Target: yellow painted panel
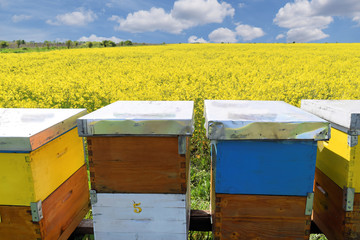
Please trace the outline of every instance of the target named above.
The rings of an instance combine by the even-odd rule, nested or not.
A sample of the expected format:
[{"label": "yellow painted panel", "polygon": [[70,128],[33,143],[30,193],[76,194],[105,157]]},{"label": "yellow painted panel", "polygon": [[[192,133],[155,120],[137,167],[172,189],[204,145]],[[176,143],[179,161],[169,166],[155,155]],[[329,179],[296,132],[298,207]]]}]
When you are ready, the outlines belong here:
[{"label": "yellow painted panel", "polygon": [[84,155],[82,138],[78,137],[77,129],[76,128],[57,138],[49,143],[34,151],[30,154],[31,160],[31,167],[33,176],[35,197],[36,201],[45,199],[84,164]]},{"label": "yellow painted panel", "polygon": [[348,134],[333,128],[331,130],[331,139],[328,141],[322,141],[318,142],[318,148],[317,161],[316,166],[331,179],[341,188],[346,187],[354,187],[356,192],[360,192],[360,149],[359,144],[351,148],[348,144]]},{"label": "yellow painted panel", "polygon": [[29,160],[29,154],[25,153],[0,153],[0,205],[17,205],[30,206],[30,202],[34,200],[34,191],[32,178]]}]

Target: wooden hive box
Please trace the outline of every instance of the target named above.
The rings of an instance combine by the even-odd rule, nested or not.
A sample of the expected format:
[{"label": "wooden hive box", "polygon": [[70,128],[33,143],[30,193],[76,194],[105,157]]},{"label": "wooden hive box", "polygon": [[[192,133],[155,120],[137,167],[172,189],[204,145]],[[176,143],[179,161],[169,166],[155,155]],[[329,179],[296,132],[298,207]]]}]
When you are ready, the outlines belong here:
[{"label": "wooden hive box", "polygon": [[118,101],[83,117],[78,120],[79,135],[87,137],[90,172],[92,187],[97,193],[186,193],[189,171],[188,143],[188,139],[193,131],[193,102],[184,102],[176,101],[172,102],[160,101],[151,102],[147,101]]},{"label": "wooden hive box", "polygon": [[[275,239],[306,238],[309,234],[309,221],[311,213],[316,154],[316,141],[323,139],[328,139],[329,129],[329,123],[311,114],[283,102],[267,101],[227,101],[205,100],[205,125],[208,137],[211,141],[212,169],[211,199],[212,213],[214,217],[213,233],[216,239],[245,239],[259,237],[256,239]],[[245,206],[255,212],[243,211]]]},{"label": "wooden hive box", "polygon": [[[86,165],[84,165],[71,176],[43,201],[33,206],[20,206],[0,205],[0,239],[13,240],[21,240],[25,239],[38,240],[54,240],[52,239],[66,240],[72,233],[88,212],[90,208],[89,190],[88,186]],[[35,210],[39,207],[39,211]]]},{"label": "wooden hive box", "polygon": [[329,239],[360,239],[360,209],[359,205],[360,197],[360,148],[358,142],[358,137],[360,133],[360,100],[302,100],[301,107],[306,110],[317,115],[322,118],[331,122],[331,139],[328,141],[320,141],[318,144],[317,160],[316,165],[317,169],[315,177],[314,221]]},{"label": "wooden hive box", "polygon": [[76,119],[86,113],[86,109],[0,109],[0,165],[1,169],[0,176],[0,221],[0,236],[7,236],[7,239],[21,239],[25,236],[38,236],[34,238],[30,237],[25,239],[53,239],[61,236],[68,237],[80,221],[79,216],[83,217],[88,209],[89,199],[85,202],[88,189],[83,147],[83,140],[77,136]]},{"label": "wooden hive box", "polygon": [[[188,215],[190,202],[189,177],[189,139],[193,131],[193,102],[137,101],[118,101],[83,117],[78,120],[79,135],[87,137],[91,184],[92,188],[91,193],[93,204],[95,239],[187,239],[187,233],[189,221]],[[141,213],[133,212],[139,208],[143,209]]]}]

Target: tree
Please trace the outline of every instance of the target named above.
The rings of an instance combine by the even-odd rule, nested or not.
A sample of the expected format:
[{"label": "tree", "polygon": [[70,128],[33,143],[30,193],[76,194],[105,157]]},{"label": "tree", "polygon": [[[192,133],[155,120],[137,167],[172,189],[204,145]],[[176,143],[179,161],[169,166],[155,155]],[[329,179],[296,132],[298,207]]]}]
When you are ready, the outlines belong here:
[{"label": "tree", "polygon": [[19,48],[21,44],[21,40],[16,40],[16,44],[18,48]]},{"label": "tree", "polygon": [[50,47],[50,43],[52,42],[48,41],[44,41],[44,43],[49,50]]},{"label": "tree", "polygon": [[115,47],[116,45],[116,43],[112,41],[109,41],[108,44],[108,46]]},{"label": "tree", "polygon": [[76,47],[78,47],[79,43],[78,41],[74,41],[75,48]]},{"label": "tree", "polygon": [[9,43],[5,41],[1,41],[0,43],[0,47],[3,48],[5,48],[9,46]]},{"label": "tree", "polygon": [[129,46],[133,45],[132,41],[128,40],[127,39],[124,43],[125,46]]},{"label": "tree", "polygon": [[67,40],[65,43],[68,49],[72,46],[72,41],[71,40]]},{"label": "tree", "polygon": [[94,47],[93,46],[93,43],[91,42],[87,42],[87,46],[90,48]]}]

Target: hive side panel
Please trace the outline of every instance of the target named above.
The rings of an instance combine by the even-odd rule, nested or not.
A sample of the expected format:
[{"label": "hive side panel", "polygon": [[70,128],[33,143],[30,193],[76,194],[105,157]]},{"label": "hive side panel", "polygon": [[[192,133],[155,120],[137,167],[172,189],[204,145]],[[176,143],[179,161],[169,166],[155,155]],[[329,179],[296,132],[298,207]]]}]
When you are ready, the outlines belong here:
[{"label": "hive side panel", "polygon": [[318,149],[316,167],[324,173],[340,187],[349,186],[349,181],[350,161],[352,157],[351,154],[351,148],[348,144],[348,135],[345,133],[336,129],[332,128],[331,131],[331,139],[328,141],[322,141],[318,142]]},{"label": "hive side panel", "polygon": [[188,180],[186,170],[188,164],[185,155],[178,154],[178,137],[173,137],[87,137],[92,187],[95,190],[99,193],[110,193],[114,192],[121,193],[186,193],[186,183]]},{"label": "hive side panel", "polygon": [[218,141],[217,146],[216,173],[215,186],[215,193],[237,194],[283,195],[306,196],[313,190],[313,186],[316,158],[316,142],[312,141]]},{"label": "hive side panel", "polygon": [[304,239],[310,235],[310,216],[305,216],[306,197],[290,196],[245,195],[221,194],[216,194],[215,224],[213,226],[215,239]]},{"label": "hive side panel", "polygon": [[344,235],[344,230],[345,212],[343,209],[343,190],[320,170],[317,167],[315,177],[314,195],[313,216],[313,220],[316,224],[326,236],[330,239],[343,239]]},{"label": "hive side panel", "polygon": [[302,239],[308,237],[310,233],[310,216],[305,216],[306,197],[290,196],[245,195],[223,194],[216,194],[215,223],[213,227],[215,239]]},{"label": "hive side panel", "polygon": [[75,229],[90,209],[90,205],[86,166],[84,165],[43,202],[43,214],[44,218],[41,223],[43,239],[67,239]]},{"label": "hive side panel", "polygon": [[95,235],[96,239],[107,234],[119,236],[119,239],[126,239],[127,236],[148,236],[168,236],[170,240],[172,235],[181,235],[186,236],[187,232],[187,221],[186,194],[107,194],[99,193],[97,196],[97,203],[92,205],[93,210],[94,226]]},{"label": "hive side panel", "polygon": [[84,158],[83,145],[82,138],[78,137],[76,128],[59,137],[38,149],[31,153],[31,166],[34,182],[36,198],[36,201],[45,199],[83,165],[85,161]]},{"label": "hive side panel", "polygon": [[15,205],[30,206],[30,202],[35,200],[34,193],[34,188],[33,181],[31,173],[29,158],[29,154],[25,153],[0,153],[0,194],[0,205]]},{"label": "hive side panel", "polygon": [[[359,143],[352,147],[351,148],[351,152],[349,174],[349,183],[350,181],[349,187],[355,188],[355,191],[356,193],[360,193],[360,149],[360,145]],[[356,137],[359,139],[359,136]]]},{"label": "hive side panel", "polygon": [[188,236],[184,233],[180,234],[156,233],[96,233],[95,235],[95,239],[98,240],[171,240],[186,240]]},{"label": "hive side panel", "polygon": [[17,240],[32,239],[36,240],[41,239],[40,227],[38,223],[33,223],[31,215],[30,207],[24,206],[0,206],[0,239],[13,240]]}]

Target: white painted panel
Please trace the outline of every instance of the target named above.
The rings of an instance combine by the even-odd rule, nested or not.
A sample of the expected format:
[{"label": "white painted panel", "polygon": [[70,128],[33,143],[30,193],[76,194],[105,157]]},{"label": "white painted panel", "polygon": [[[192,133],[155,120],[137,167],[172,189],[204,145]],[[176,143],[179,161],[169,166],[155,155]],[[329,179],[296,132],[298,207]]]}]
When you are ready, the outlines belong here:
[{"label": "white painted panel", "polygon": [[93,215],[95,236],[96,240],[101,239],[186,239],[188,226],[187,216],[188,206],[185,194],[117,194],[99,193],[97,196],[97,203],[93,204]]},{"label": "white painted panel", "polygon": [[96,233],[95,237],[96,239],[97,240],[134,240],[132,239],[141,240],[183,240],[187,239],[187,235],[185,233],[183,234],[177,234],[157,233]]}]

